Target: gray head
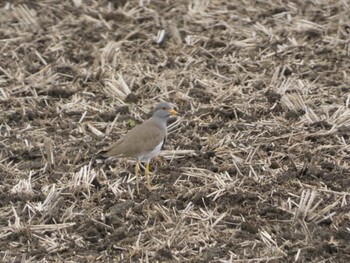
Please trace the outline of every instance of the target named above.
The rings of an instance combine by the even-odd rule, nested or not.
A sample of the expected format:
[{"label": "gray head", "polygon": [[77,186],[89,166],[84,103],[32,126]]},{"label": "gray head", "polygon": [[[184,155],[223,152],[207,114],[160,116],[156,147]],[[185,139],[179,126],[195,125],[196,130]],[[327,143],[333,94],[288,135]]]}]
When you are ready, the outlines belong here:
[{"label": "gray head", "polygon": [[165,102],[160,102],[162,103],[157,104],[154,110],[153,116],[152,117],[160,118],[165,120],[171,116],[173,116],[177,114],[177,113],[169,104]]}]

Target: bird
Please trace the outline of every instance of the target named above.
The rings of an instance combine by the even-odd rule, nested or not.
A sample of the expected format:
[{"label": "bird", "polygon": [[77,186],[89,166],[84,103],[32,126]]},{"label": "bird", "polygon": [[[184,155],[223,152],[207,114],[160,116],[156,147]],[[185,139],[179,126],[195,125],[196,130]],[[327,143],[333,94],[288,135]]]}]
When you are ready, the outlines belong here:
[{"label": "bird", "polygon": [[123,137],[111,145],[106,149],[99,152],[97,157],[102,159],[113,158],[132,158],[136,160],[135,164],[136,186],[137,193],[139,194],[139,163],[146,163],[145,170],[145,174],[147,181],[147,187],[150,192],[151,190],[151,186],[149,178],[149,164],[152,158],[158,155],[164,145],[167,138],[167,121],[170,116],[178,115],[177,111],[166,102],[161,102],[156,105],[152,117],[132,129]]}]

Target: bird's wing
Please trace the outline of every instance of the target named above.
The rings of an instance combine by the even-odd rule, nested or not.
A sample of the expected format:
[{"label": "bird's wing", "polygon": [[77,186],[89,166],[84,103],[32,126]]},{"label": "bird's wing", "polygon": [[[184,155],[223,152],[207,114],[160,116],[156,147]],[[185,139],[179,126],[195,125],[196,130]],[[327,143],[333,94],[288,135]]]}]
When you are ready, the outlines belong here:
[{"label": "bird's wing", "polygon": [[118,141],[110,146],[107,150],[102,153],[104,157],[136,157],[140,154],[154,150],[154,149],[159,143],[163,142],[166,136],[166,132],[157,125],[154,125],[153,120],[149,119],[140,125],[135,127],[131,130],[122,138]]}]

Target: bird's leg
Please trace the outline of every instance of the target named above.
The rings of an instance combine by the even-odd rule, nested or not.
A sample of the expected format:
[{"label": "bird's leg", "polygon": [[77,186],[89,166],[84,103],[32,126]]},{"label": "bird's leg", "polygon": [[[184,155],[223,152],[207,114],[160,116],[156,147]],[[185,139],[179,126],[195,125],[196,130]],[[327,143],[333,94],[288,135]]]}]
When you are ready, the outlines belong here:
[{"label": "bird's leg", "polygon": [[139,168],[138,170],[139,166],[138,161],[137,159],[135,166],[136,183],[136,188],[138,196],[139,194],[139,181],[138,172]]},{"label": "bird's leg", "polygon": [[151,187],[149,177],[149,162],[147,162],[146,165],[145,173],[147,181],[147,187],[149,191],[151,191]]}]

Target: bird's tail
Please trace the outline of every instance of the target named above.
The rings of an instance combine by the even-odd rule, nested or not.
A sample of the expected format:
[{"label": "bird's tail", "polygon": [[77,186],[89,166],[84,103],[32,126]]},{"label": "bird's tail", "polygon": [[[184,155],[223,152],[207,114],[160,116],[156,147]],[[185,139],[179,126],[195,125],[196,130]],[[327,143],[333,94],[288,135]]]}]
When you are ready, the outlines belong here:
[{"label": "bird's tail", "polygon": [[105,153],[108,151],[101,151],[97,153],[95,157],[94,155],[94,159],[96,163],[102,163],[107,159],[109,158],[105,156]]}]

